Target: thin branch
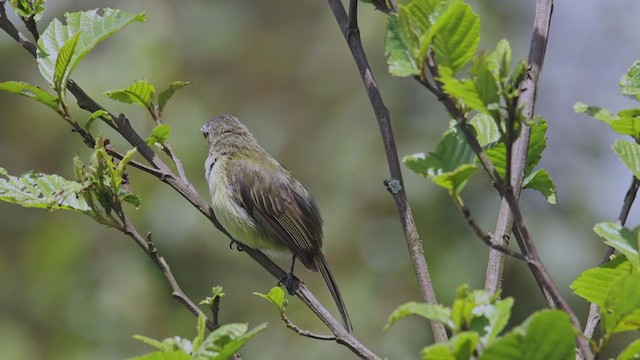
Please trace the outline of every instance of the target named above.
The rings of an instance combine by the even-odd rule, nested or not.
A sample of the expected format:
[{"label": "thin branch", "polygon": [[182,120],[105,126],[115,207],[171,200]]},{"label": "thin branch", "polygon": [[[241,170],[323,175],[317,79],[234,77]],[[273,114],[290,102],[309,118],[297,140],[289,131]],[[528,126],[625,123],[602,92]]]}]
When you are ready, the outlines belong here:
[{"label": "thin branch", "polygon": [[[428,269],[421,240],[419,236],[411,210],[406,197],[401,170],[391,124],[390,113],[385,105],[367,60],[358,30],[348,28],[350,23],[344,7],[340,0],[328,0],[329,5],[348,45],[359,72],[377,120],[384,146],[391,178],[386,183],[393,185],[388,187],[397,207],[407,245],[423,299],[427,304],[438,304]],[[440,322],[429,320],[435,342],[447,342],[447,335],[444,327]]]},{"label": "thin branch", "polygon": [[285,323],[285,325],[299,335],[310,338],[319,340],[328,341],[333,341],[337,340],[335,336],[329,336],[316,334],[311,332],[307,330],[303,330],[296,325],[288,318],[284,312],[281,312],[281,318]]},{"label": "thin branch", "polygon": [[[114,121],[115,125],[107,121],[130,145],[136,147],[141,156],[147,160],[156,171],[149,172],[168,185],[181,195],[212,222],[217,229],[230,239],[234,240],[232,236],[223,228],[216,218],[212,210],[195,191],[193,185],[175,176],[169,167],[157,155],[131,126],[129,120],[123,115],[117,117],[110,114]],[[376,360],[380,358],[349,333],[342,326],[315,297],[302,282],[295,278],[293,282],[297,297],[310,308],[329,328],[336,336],[336,342],[345,346],[361,358]],[[6,32],[34,57],[36,57],[36,46],[16,30],[14,25],[7,19],[4,7],[0,5],[0,28]],[[70,79],[67,84],[67,88],[75,97],[79,107],[91,113],[100,110],[106,110],[94,100],[76,83]],[[277,279],[281,279],[285,273],[280,267],[258,250],[245,247],[244,252],[250,256],[260,265]],[[200,312],[183,293],[174,291],[173,296],[187,307],[195,316]],[[133,231],[129,235],[144,249],[148,246],[138,241],[143,238]],[[163,258],[159,257],[155,260],[162,269],[168,270],[169,268]],[[177,284],[171,274],[162,271],[169,282]]]}]

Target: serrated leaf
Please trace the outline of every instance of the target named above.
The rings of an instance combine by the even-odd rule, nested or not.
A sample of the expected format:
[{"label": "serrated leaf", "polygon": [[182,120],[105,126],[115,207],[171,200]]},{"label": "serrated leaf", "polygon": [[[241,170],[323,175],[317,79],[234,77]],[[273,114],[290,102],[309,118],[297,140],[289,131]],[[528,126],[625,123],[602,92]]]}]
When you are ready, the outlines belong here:
[{"label": "serrated leaf", "polygon": [[633,137],[636,139],[640,139],[640,118],[636,117],[632,118],[628,117],[622,117],[618,119],[611,122],[610,125],[611,129],[616,133],[623,135],[628,135]]},{"label": "serrated leaf", "polygon": [[452,69],[445,67],[439,66],[440,77],[438,79],[443,85],[443,89],[447,94],[460,101],[465,105],[481,113],[490,114],[485,103],[484,103],[476,89],[476,84],[471,80],[460,80],[453,77]]},{"label": "serrated leaf", "polygon": [[384,328],[386,330],[401,318],[411,315],[417,315],[425,318],[431,320],[439,321],[451,329],[452,329],[454,325],[450,317],[451,313],[450,309],[440,305],[424,304],[426,303],[409,302],[400,306],[390,315],[387,323]]},{"label": "serrated leaf", "polygon": [[619,332],[634,330],[640,329],[640,273],[633,273],[631,274],[626,274],[614,280],[607,292],[604,304],[602,305],[601,312],[605,333],[611,334]]},{"label": "serrated leaf", "polygon": [[544,119],[536,117],[530,127],[531,128],[529,146],[525,167],[525,176],[528,176],[538,164],[543,152],[546,148],[547,140],[546,134],[548,126]]},{"label": "serrated leaf", "polygon": [[615,115],[611,114],[611,112],[607,109],[595,106],[589,106],[581,102],[576,102],[573,107],[574,113],[584,113],[595,118],[596,119],[609,125],[613,121],[619,119],[619,117]]},{"label": "serrated leaf", "polygon": [[636,268],[640,268],[640,258],[638,248],[638,229],[631,230],[617,223],[611,222],[602,222],[594,225],[594,232],[598,235],[605,239],[605,244],[606,244],[614,248],[624,255]]},{"label": "serrated leaf", "polygon": [[474,55],[479,44],[480,39],[479,34],[480,21],[478,16],[474,13],[470,6],[462,2],[456,2],[447,9],[436,21],[429,31],[433,35],[432,46],[436,60],[439,65],[451,68],[454,74],[460,70]]},{"label": "serrated leaf", "polygon": [[64,91],[66,88],[66,82],[70,74],[70,63],[73,56],[79,39],[80,33],[77,33],[67,41],[65,42],[60,51],[56,60],[54,72],[54,88],[58,93],[61,99],[64,99]]},{"label": "serrated leaf", "polygon": [[568,359],[575,359],[575,348],[576,334],[567,314],[561,311],[555,310],[548,310],[535,313],[529,323],[526,334],[523,340],[523,354],[526,354],[526,359],[537,360],[544,360],[555,359],[559,360]]},{"label": "serrated leaf", "polygon": [[461,192],[468,181],[478,168],[475,164],[464,164],[452,171],[437,175],[431,177],[431,180],[437,185],[451,191],[456,194],[462,193]]},{"label": "serrated leaf", "polygon": [[52,210],[70,210],[80,212],[87,214],[93,213],[82,196],[81,193],[86,189],[87,185],[79,182],[67,180],[55,174],[46,174],[33,171],[17,177],[9,175],[6,170],[0,167],[0,200],[20,205],[24,207],[42,208]]},{"label": "serrated leaf", "polygon": [[581,274],[570,286],[574,293],[579,296],[590,302],[600,306],[604,304],[606,294],[613,283],[616,279],[629,273],[634,269],[631,264],[624,256],[620,256],[608,262],[595,268],[588,269]]},{"label": "serrated leaf", "polygon": [[619,84],[621,93],[625,95],[632,96],[637,98],[640,93],[640,61],[635,61],[627,71],[621,78]]},{"label": "serrated leaf", "polygon": [[545,197],[548,203],[553,204],[557,204],[557,188],[550,175],[545,169],[538,169],[532,173],[523,180],[523,188],[526,188],[538,191]]},{"label": "serrated leaf", "polygon": [[135,82],[126,88],[124,89],[119,89],[108,91],[103,94],[110,98],[110,99],[129,104],[134,103],[146,108],[153,117],[155,114],[153,102],[155,91],[155,87],[145,80]]},{"label": "serrated leaf", "polygon": [[474,127],[476,133],[476,137],[479,143],[483,148],[495,143],[499,141],[501,136],[498,128],[494,119],[490,116],[482,113],[478,113],[470,120],[470,124]]},{"label": "serrated leaf", "polygon": [[142,22],[146,20],[144,13],[133,15],[120,11],[106,8],[100,16],[97,9],[83,12],[67,13],[65,16],[67,25],[63,25],[59,20],[54,19],[43,33],[38,41],[38,48],[37,61],[41,73],[48,82],[53,86],[54,82],[55,67],[61,48],[73,37],[80,33],[74,54],[69,62],[67,73],[71,73],[81,60],[97,45],[111,35],[133,22]]},{"label": "serrated leaf", "polygon": [[499,71],[496,69],[492,69],[493,66],[487,54],[481,54],[473,58],[472,66],[470,71],[473,76],[473,80],[475,91],[483,105],[487,110],[490,108],[494,108],[495,110],[490,111],[490,115],[495,118],[498,118],[499,114],[497,108],[499,108],[500,101],[499,88],[499,80],[494,71]]},{"label": "serrated leaf", "polygon": [[421,68],[414,59],[409,41],[405,38],[402,30],[399,16],[395,14],[391,14],[387,21],[387,29],[385,41],[385,56],[387,56],[387,63],[389,67],[389,73],[395,76],[404,77],[413,75],[417,75],[421,73]]},{"label": "serrated leaf", "polygon": [[640,178],[640,145],[634,142],[623,140],[618,140],[613,144],[613,149],[625,166],[633,173],[636,178]]},{"label": "serrated leaf", "polygon": [[0,90],[1,90],[20,95],[33,99],[47,106],[57,112],[59,105],[59,99],[45,91],[35,86],[33,86],[25,82],[8,81],[0,83]]},{"label": "serrated leaf", "polygon": [[176,81],[169,84],[168,88],[159,93],[158,98],[158,104],[159,114],[161,114],[166,106],[168,102],[175,92],[179,90],[192,83],[191,81]]},{"label": "serrated leaf", "polygon": [[284,291],[279,287],[273,287],[267,295],[260,293],[254,292],[253,294],[258,296],[270,302],[275,305],[278,310],[283,313],[287,305],[287,301],[285,297]]},{"label": "serrated leaf", "polygon": [[156,144],[164,144],[168,139],[171,133],[171,129],[169,125],[165,124],[158,124],[152,131],[150,135],[147,139],[146,142],[151,145]]}]

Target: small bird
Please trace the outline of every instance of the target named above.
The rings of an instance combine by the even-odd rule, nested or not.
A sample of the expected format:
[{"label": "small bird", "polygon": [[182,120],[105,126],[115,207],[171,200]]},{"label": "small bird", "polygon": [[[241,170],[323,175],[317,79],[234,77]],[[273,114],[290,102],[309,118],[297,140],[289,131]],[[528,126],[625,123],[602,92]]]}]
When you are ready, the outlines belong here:
[{"label": "small bird", "polygon": [[296,259],[312,272],[320,272],[338,308],[347,331],[352,331],[352,325],[339,289],[322,252],[322,220],[317,205],[308,190],[286,169],[263,149],[246,127],[236,117],[229,115],[220,115],[207,122],[201,129],[209,149],[209,153],[205,163],[205,174],[212,200],[212,208],[217,219],[234,240],[248,247],[263,250],[268,253],[288,253],[293,255],[290,272],[283,281],[291,293],[290,284]]}]

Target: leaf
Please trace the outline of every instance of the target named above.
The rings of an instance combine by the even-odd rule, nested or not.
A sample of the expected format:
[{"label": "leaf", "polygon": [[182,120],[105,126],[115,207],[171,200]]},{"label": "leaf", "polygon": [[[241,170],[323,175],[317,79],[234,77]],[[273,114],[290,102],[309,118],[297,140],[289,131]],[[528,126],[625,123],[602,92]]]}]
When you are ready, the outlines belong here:
[{"label": "leaf", "polygon": [[478,16],[474,13],[470,6],[462,2],[456,2],[448,8],[444,14],[438,18],[430,30],[430,34],[434,34],[432,44],[436,61],[441,66],[446,66],[452,69],[454,74],[460,70],[474,55],[479,44],[480,39],[479,34],[480,21]]},{"label": "leaf", "polygon": [[635,61],[627,71],[621,78],[619,82],[620,90],[622,94],[635,97],[636,99],[640,93],[640,61]]},{"label": "leaf", "polygon": [[545,169],[540,169],[535,171],[528,176],[523,180],[523,188],[533,189],[540,192],[546,199],[548,203],[553,204],[557,204],[557,188],[550,175]]},{"label": "leaf", "polygon": [[424,348],[421,352],[421,360],[442,360],[449,359],[453,360],[460,359],[471,359],[478,341],[478,337],[477,333],[471,332],[463,332],[453,336],[445,344],[436,344]]},{"label": "leaf", "polygon": [[175,81],[170,84],[168,88],[159,93],[158,98],[158,104],[159,114],[163,114],[162,113],[168,102],[175,92],[179,90],[192,83],[191,81]]},{"label": "leaf", "polygon": [[284,291],[279,287],[273,287],[267,295],[256,292],[252,293],[270,302],[275,305],[278,310],[283,313],[287,305],[287,301],[285,297]]},{"label": "leaf", "polygon": [[391,14],[388,18],[387,25],[387,29],[385,41],[385,56],[387,56],[387,63],[389,67],[389,73],[395,76],[403,77],[420,74],[422,67],[417,64],[412,54],[412,49],[408,41],[404,36],[401,26],[400,17],[395,14]]},{"label": "leaf", "polygon": [[182,350],[172,350],[168,351],[160,352],[155,352],[142,356],[131,358],[128,360],[191,360],[193,359],[189,354]]},{"label": "leaf", "polygon": [[491,116],[482,113],[478,113],[470,120],[470,124],[474,127],[476,133],[476,137],[479,143],[483,148],[495,143],[499,141],[501,136],[498,128],[494,120]]},{"label": "leaf", "polygon": [[546,148],[547,140],[546,134],[548,126],[544,119],[536,117],[530,125],[531,130],[530,135],[529,147],[525,167],[525,176],[528,176],[538,164],[543,152]]},{"label": "leaf", "polygon": [[593,106],[589,106],[581,102],[576,102],[573,107],[574,113],[584,113],[595,118],[596,119],[609,125],[612,121],[619,119],[619,117],[611,114],[609,110],[599,107]]},{"label": "leaf", "polygon": [[58,93],[61,99],[65,99],[63,92],[66,88],[66,82],[70,74],[69,71],[70,63],[79,39],[80,33],[77,33],[69,39],[61,48],[55,63],[54,78],[54,88]]},{"label": "leaf", "polygon": [[147,139],[146,142],[151,145],[156,144],[164,144],[168,139],[171,133],[171,129],[169,125],[165,124],[158,124],[152,131],[150,135]]},{"label": "leaf", "polygon": [[612,121],[610,124],[611,129],[616,133],[623,135],[628,135],[634,137],[634,139],[640,139],[640,117],[634,117],[632,118],[628,117],[621,117],[620,119]]},{"label": "leaf", "polygon": [[36,22],[40,20],[45,9],[43,5],[46,0],[8,0],[11,6],[18,16],[25,18],[29,18],[33,17]]},{"label": "leaf", "polygon": [[618,356],[615,360],[628,360],[637,359],[639,354],[640,354],[640,339],[638,339],[629,344]]},{"label": "leaf", "polygon": [[446,93],[458,100],[462,101],[467,106],[481,113],[490,114],[485,103],[484,103],[476,89],[476,84],[471,80],[460,80],[453,77],[452,69],[451,68],[439,66],[440,77],[437,79],[443,84],[443,88]]},{"label": "leaf", "polygon": [[424,304],[426,303],[409,302],[400,306],[390,315],[387,323],[384,328],[386,330],[392,326],[397,320],[410,315],[417,315],[426,318],[426,319],[439,321],[451,329],[453,327],[453,323],[450,317],[451,313],[450,309],[440,305]]},{"label": "leaf", "polygon": [[199,302],[199,305],[205,305],[212,306],[216,298],[221,298],[226,295],[222,290],[223,290],[222,286],[214,286],[212,289],[212,296],[208,297],[207,297],[203,300]]},{"label": "leaf", "polygon": [[473,58],[472,66],[470,71],[473,76],[473,81],[476,93],[486,109],[492,108],[490,115],[495,118],[499,117],[498,109],[500,104],[499,83],[498,75],[494,73],[500,70],[492,68],[496,66],[490,62],[488,54],[481,54]]},{"label": "leaf", "polygon": [[618,140],[613,144],[613,149],[625,166],[630,170],[636,178],[640,178],[640,145],[634,142],[623,140]]},{"label": "leaf", "polygon": [[155,91],[155,87],[145,80],[135,82],[126,88],[124,89],[119,89],[108,91],[103,94],[110,98],[110,99],[129,104],[134,103],[146,108],[153,117],[155,114],[153,102]]},{"label": "leaf", "polygon": [[516,332],[511,332],[499,338],[488,347],[484,351],[479,358],[479,360],[520,360],[525,358],[522,352],[522,346],[523,336]]},{"label": "leaf", "polygon": [[487,66],[490,71],[494,74],[496,81],[503,82],[507,80],[510,72],[511,54],[511,49],[508,40],[503,39],[498,42],[495,50],[487,56]]},{"label": "leaf", "polygon": [[624,256],[620,256],[608,262],[595,268],[588,269],[581,274],[570,286],[574,293],[579,296],[590,302],[600,306],[604,304],[606,295],[615,280],[631,272],[634,268]]},{"label": "leaf", "polygon": [[509,320],[514,301],[514,299],[509,297],[501,300],[496,300],[492,306],[482,306],[474,311],[478,312],[482,312],[489,322],[489,323],[485,328],[486,333],[482,338],[483,344],[487,345],[492,343],[505,328]]},{"label": "leaf", "polygon": [[103,118],[107,119],[109,121],[113,122],[113,120],[109,113],[106,111],[101,109],[92,113],[88,119],[84,129],[89,130],[96,119]]},{"label": "leaf", "polygon": [[107,8],[103,10],[103,15],[99,15],[97,9],[83,12],[67,13],[65,16],[67,25],[63,25],[59,20],[54,19],[45,30],[38,41],[38,48],[37,61],[41,73],[48,82],[54,87],[54,76],[58,57],[62,48],[70,39],[79,34],[79,39],[74,53],[69,62],[68,71],[69,75],[82,59],[86,55],[101,42],[116,32],[133,22],[144,22],[146,19],[144,14],[131,15],[117,10]]},{"label": "leaf", "polygon": [[602,222],[594,225],[594,232],[598,235],[605,239],[605,244],[606,244],[614,248],[624,255],[636,268],[640,268],[640,258],[638,248],[638,229],[631,230],[617,223],[611,222]]},{"label": "leaf", "polygon": [[605,333],[611,334],[619,332],[634,330],[640,329],[640,273],[633,273],[631,274],[626,274],[616,279],[610,286],[601,309],[601,314],[603,318],[603,324],[605,329]]},{"label": "leaf", "polygon": [[57,112],[59,105],[59,99],[45,91],[37,87],[31,85],[25,82],[8,81],[0,83],[0,89],[8,92],[20,95],[31,98],[47,106]]},{"label": "leaf", "polygon": [[9,175],[6,170],[0,167],[0,200],[20,205],[24,207],[42,208],[52,210],[70,210],[88,214],[92,213],[90,208],[84,200],[81,194],[86,188],[86,184],[74,181],[67,180],[55,174],[50,175],[33,171],[17,177]]},{"label": "leaf", "polygon": [[247,332],[247,324],[228,324],[220,327],[211,333],[203,343],[200,348],[194,351],[193,357],[197,359],[203,358],[217,360],[224,360],[229,359],[250,339],[265,329],[267,325],[264,323]]}]

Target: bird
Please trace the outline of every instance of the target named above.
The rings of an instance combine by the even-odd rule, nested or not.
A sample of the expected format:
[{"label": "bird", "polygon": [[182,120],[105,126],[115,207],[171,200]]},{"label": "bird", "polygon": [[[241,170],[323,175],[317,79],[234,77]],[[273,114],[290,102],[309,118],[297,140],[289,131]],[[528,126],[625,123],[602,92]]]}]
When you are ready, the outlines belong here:
[{"label": "bird", "polygon": [[317,205],[309,191],[283,166],[261,147],[249,129],[232,115],[220,115],[214,117],[202,126],[201,131],[209,148],[208,156],[205,162],[205,177],[209,187],[214,215],[236,243],[256,249],[263,251],[269,255],[288,254],[292,255],[291,267],[287,275],[280,283],[284,283],[290,294],[294,293],[291,284],[296,259],[308,269],[321,274],[339,311],[346,330],[350,332],[353,327],[340,291],[323,253],[323,222]]}]

